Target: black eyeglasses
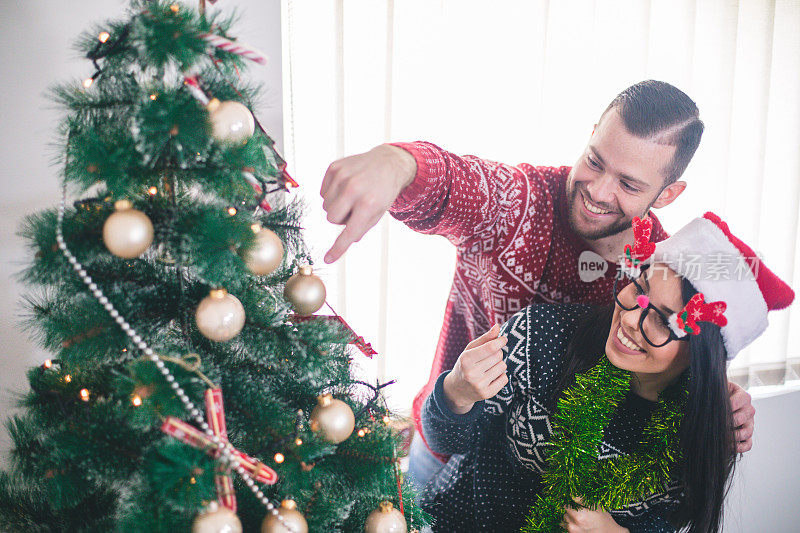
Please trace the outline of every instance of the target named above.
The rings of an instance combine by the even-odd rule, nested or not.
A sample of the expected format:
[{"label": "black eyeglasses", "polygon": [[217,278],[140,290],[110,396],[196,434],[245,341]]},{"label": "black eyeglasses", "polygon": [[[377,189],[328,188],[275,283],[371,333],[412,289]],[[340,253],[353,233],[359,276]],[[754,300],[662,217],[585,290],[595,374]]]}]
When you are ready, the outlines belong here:
[{"label": "black eyeglasses", "polygon": [[[638,322],[639,328],[646,342],[656,348],[663,347],[671,341],[689,341],[688,337],[678,337],[669,326],[669,319],[664,313],[648,302],[647,306],[643,308]],[[636,300],[637,296],[647,294],[636,280],[630,280],[635,289],[635,295],[631,296],[627,295],[621,300],[620,293],[624,291],[624,287],[618,290],[619,275],[614,280],[613,291],[614,299],[617,305],[624,310],[631,311],[640,307]],[[642,268],[643,275],[647,267]]]}]

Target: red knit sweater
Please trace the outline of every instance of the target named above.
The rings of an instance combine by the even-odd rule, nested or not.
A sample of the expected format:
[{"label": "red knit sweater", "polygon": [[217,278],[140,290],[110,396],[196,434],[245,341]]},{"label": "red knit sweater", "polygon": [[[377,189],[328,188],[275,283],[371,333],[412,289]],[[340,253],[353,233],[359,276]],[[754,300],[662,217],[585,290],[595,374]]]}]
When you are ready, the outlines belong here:
[{"label": "red knit sweater", "polygon": [[[578,258],[589,246],[572,231],[567,220],[565,185],[571,167],[535,167],[528,164],[510,166],[469,156],[457,156],[427,142],[395,143],[416,158],[417,175],[390,207],[390,214],[417,232],[444,236],[457,247],[456,270],[428,382],[414,399],[412,412],[416,428],[421,434],[420,411],[441,372],[451,369],[468,343],[488,330],[492,325],[504,323],[516,312],[532,303],[571,303],[605,304],[612,300],[612,285],[617,272],[616,265],[610,265],[603,276],[589,283],[579,278]],[[652,242],[658,242],[668,236],[653,214]]]}]

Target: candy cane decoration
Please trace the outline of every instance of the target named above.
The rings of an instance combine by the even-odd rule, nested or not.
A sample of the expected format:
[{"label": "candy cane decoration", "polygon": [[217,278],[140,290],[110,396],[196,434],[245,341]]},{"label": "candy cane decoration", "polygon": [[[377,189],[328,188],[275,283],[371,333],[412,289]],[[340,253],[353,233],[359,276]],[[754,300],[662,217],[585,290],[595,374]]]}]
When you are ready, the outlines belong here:
[{"label": "candy cane decoration", "polygon": [[210,33],[201,33],[197,35],[211,46],[233,54],[237,55],[261,65],[266,65],[267,61],[267,56],[254,48],[239,42],[233,41],[219,35]]},{"label": "candy cane decoration", "polygon": [[[197,33],[197,36],[211,46],[240,56],[261,65],[266,65],[267,61],[266,55],[252,47],[226,38],[216,34],[205,32]],[[146,8],[141,11],[146,17],[154,18],[150,10]]]},{"label": "candy cane decoration", "polygon": [[188,89],[194,98],[198,100],[204,106],[208,105],[210,100],[203,90],[201,89],[198,81],[195,75],[187,74],[184,77],[184,84]]}]

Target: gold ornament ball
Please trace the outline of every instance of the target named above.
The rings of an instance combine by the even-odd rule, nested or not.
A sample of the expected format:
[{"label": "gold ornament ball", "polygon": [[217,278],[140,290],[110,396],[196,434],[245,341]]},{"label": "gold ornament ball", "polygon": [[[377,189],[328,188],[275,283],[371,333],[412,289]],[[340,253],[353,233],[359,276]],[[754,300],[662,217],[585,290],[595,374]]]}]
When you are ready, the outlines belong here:
[{"label": "gold ornament ball", "polygon": [[300,267],[299,272],[290,277],[285,286],[284,295],[298,315],[305,316],[311,315],[322,307],[326,298],[326,290],[324,284],[320,278],[313,274],[312,268],[307,265]]},{"label": "gold ornament ball", "polygon": [[221,142],[243,143],[252,136],[255,130],[255,124],[253,116],[249,109],[244,105],[235,101],[220,101],[215,98],[207,104],[207,108],[210,114],[210,119],[212,127],[212,137]]},{"label": "gold ornament ball", "polygon": [[224,506],[220,506],[214,501],[207,509],[196,517],[192,525],[192,533],[243,533],[242,525],[237,515],[231,510]]},{"label": "gold ornament ball", "polygon": [[292,499],[283,500],[278,510],[278,512],[286,526],[274,515],[270,513],[262,522],[261,533],[308,533],[308,526],[304,517],[300,512],[296,510],[296,504]]},{"label": "gold ornament ball", "polygon": [[152,243],[154,231],[152,223],[146,214],[134,208],[129,200],[120,200],[115,203],[115,212],[111,214],[105,222],[103,228],[103,239],[106,246],[111,253],[122,258],[131,259],[140,256]]},{"label": "gold ornament ball", "polygon": [[392,503],[388,501],[384,501],[379,504],[378,509],[374,510],[367,518],[365,525],[365,533],[407,533],[407,524],[403,515],[399,510],[395,509]]},{"label": "gold ornament ball", "polygon": [[284,251],[282,243],[278,235],[267,228],[264,228],[255,223],[252,228],[257,237],[253,247],[248,250],[244,256],[245,263],[249,270],[254,274],[260,276],[268,275],[275,271],[282,263]]},{"label": "gold ornament ball", "polygon": [[240,332],[245,322],[245,313],[241,302],[234,296],[228,293],[225,289],[220,288],[213,290],[201,301],[196,310],[195,316],[197,327],[204,336],[213,341],[222,342],[230,340]]},{"label": "gold ornament ball", "polygon": [[313,410],[310,416],[310,427],[312,431],[320,433],[323,439],[333,444],[337,444],[345,440],[352,434],[355,424],[355,417],[350,407],[344,402],[334,398],[329,394],[325,394],[318,397],[318,403]]}]

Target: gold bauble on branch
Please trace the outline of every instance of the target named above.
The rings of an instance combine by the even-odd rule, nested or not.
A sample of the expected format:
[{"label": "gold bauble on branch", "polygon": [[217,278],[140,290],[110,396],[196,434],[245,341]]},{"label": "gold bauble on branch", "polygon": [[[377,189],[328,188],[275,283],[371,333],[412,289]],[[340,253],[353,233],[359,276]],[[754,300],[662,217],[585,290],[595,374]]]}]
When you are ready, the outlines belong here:
[{"label": "gold bauble on branch", "polygon": [[192,533],[243,533],[242,525],[236,513],[226,507],[220,505],[213,501],[204,511],[197,515],[192,525]]},{"label": "gold bauble on branch", "polygon": [[305,265],[300,267],[299,272],[290,277],[285,286],[284,295],[289,302],[296,313],[302,316],[310,316],[318,310],[324,305],[326,297],[326,290],[324,284],[320,278],[313,274],[311,266]]},{"label": "gold bauble on branch", "polygon": [[284,249],[281,239],[272,231],[257,224],[253,224],[251,228],[256,235],[254,245],[242,255],[248,269],[256,275],[261,276],[269,275],[277,269],[281,264],[283,260]]},{"label": "gold bauble on branch", "polygon": [[220,101],[214,97],[206,106],[209,112],[209,116],[212,127],[211,135],[218,141],[223,142],[242,143],[252,136],[255,130],[255,123],[253,115],[245,105],[235,101]]},{"label": "gold bauble on branch", "polygon": [[196,324],[201,333],[210,340],[221,342],[228,341],[237,335],[242,329],[245,322],[245,313],[241,302],[235,297],[222,288],[218,288],[210,291],[209,295],[202,299],[195,312]]},{"label": "gold bauble on branch", "polygon": [[345,440],[352,434],[355,424],[355,418],[351,409],[345,402],[333,398],[331,394],[324,394],[318,397],[318,403],[313,410],[310,416],[310,422],[309,427],[316,433],[320,433],[323,439],[333,444],[337,444]]},{"label": "gold bauble on branch", "polygon": [[399,510],[395,509],[392,503],[388,501],[384,501],[379,504],[377,509],[370,513],[365,523],[365,533],[407,533],[407,523],[403,515]]},{"label": "gold bauble on branch", "polygon": [[283,520],[283,523],[272,513],[266,516],[262,523],[261,529],[261,533],[308,533],[308,525],[303,515],[297,510],[295,501],[290,499],[284,499],[278,509],[278,513]]},{"label": "gold bauble on branch", "polygon": [[154,233],[153,225],[147,215],[133,207],[132,203],[128,200],[118,200],[115,204],[115,212],[111,214],[105,222],[103,228],[103,240],[109,251],[116,256],[128,259],[136,258],[146,251],[152,242]]}]

